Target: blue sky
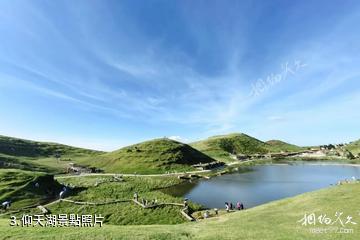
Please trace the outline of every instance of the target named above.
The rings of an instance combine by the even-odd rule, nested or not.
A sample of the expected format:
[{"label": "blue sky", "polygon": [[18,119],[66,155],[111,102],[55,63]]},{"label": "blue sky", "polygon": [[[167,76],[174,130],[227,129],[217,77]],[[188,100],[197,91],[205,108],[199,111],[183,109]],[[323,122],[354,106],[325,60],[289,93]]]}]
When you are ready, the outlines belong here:
[{"label": "blue sky", "polygon": [[201,139],[213,135],[234,132],[243,132],[263,140],[280,139],[301,145],[322,144],[333,142],[346,142],[360,138],[360,1],[355,1],[183,1],[86,1],[50,1],[6,0],[0,2],[0,134],[39,140],[53,141],[84,147],[106,150],[113,150],[122,146],[153,138],[166,136],[188,142]]}]

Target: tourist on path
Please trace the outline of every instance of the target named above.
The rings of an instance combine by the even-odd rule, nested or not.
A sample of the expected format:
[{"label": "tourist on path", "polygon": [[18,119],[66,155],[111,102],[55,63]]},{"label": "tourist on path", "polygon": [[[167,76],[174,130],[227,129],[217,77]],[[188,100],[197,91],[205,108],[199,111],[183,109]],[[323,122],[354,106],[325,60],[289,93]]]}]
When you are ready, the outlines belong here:
[{"label": "tourist on path", "polygon": [[229,205],[226,201],[225,203],[225,208],[228,213],[229,211]]},{"label": "tourist on path", "polygon": [[2,208],[5,210],[6,210],[11,206],[11,202],[9,199],[8,201],[4,201],[2,204]]}]

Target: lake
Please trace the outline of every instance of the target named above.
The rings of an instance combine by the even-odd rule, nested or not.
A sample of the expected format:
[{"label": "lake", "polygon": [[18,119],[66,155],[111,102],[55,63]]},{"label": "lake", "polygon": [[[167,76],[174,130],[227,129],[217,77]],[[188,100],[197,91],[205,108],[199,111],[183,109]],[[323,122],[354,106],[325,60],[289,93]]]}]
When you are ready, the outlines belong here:
[{"label": "lake", "polygon": [[252,167],[252,171],[235,173],[215,177],[208,180],[199,180],[191,183],[187,182],[165,190],[165,192],[174,196],[188,197],[191,201],[199,203],[208,208],[224,208],[224,202],[231,202],[235,205],[238,200],[244,203],[245,208],[252,207],[272,201],[327,187],[336,184],[339,180],[350,179],[353,177],[360,178],[360,167],[356,166],[332,164],[328,165],[314,164],[305,164],[285,165],[261,165]]}]

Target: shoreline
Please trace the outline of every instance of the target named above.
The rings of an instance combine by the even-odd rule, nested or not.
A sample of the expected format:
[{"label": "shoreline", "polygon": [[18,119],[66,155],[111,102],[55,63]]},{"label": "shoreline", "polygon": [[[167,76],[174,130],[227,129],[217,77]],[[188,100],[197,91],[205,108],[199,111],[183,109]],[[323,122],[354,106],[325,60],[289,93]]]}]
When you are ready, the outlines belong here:
[{"label": "shoreline", "polygon": [[257,165],[306,165],[323,166],[332,166],[330,165],[337,166],[345,166],[360,167],[360,163],[343,163],[335,162],[331,163],[327,162],[322,162],[320,161],[316,163],[317,162],[299,161],[298,162],[280,163],[276,163],[260,164]]}]

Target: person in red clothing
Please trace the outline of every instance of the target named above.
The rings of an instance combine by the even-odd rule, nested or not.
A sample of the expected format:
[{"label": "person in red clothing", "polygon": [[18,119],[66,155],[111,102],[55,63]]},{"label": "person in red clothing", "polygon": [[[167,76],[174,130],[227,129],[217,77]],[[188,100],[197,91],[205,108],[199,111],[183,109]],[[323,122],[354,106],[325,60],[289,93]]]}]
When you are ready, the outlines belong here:
[{"label": "person in red clothing", "polygon": [[241,203],[239,202],[237,202],[236,206],[237,210],[241,210]]}]

